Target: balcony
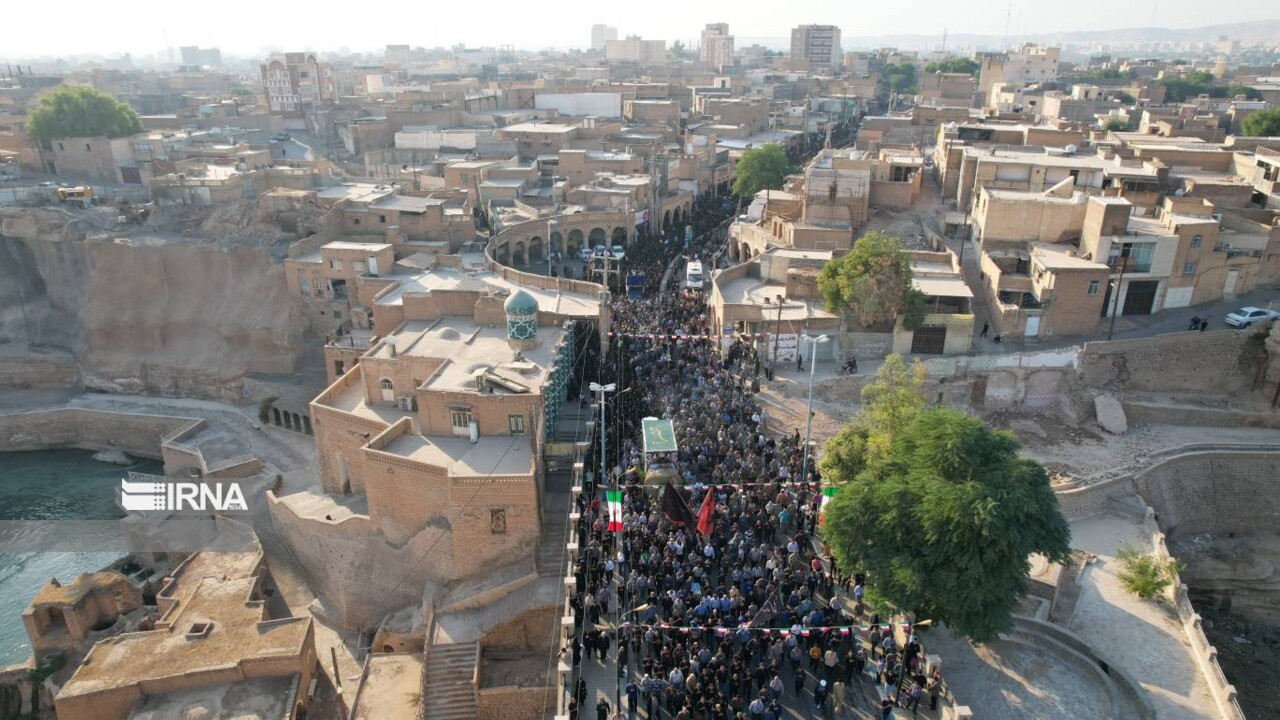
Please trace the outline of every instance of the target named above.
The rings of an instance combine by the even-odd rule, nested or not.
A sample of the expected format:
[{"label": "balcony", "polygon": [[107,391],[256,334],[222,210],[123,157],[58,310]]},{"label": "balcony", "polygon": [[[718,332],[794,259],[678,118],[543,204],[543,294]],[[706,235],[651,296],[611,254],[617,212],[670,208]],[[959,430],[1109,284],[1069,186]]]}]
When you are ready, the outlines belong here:
[{"label": "balcony", "polygon": [[1123,258],[1116,257],[1108,259],[1108,265],[1114,274],[1122,272],[1127,274],[1136,273],[1150,273],[1152,265],[1149,259],[1127,257]]}]

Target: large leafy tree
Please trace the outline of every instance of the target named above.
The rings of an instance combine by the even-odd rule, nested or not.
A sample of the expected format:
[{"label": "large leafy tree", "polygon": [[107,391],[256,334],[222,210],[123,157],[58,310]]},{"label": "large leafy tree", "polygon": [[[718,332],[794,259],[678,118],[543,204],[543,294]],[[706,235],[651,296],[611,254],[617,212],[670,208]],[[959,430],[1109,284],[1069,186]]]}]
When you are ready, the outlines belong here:
[{"label": "large leafy tree", "polygon": [[1248,115],[1242,120],[1242,131],[1245,136],[1254,137],[1275,137],[1280,136],[1280,109],[1271,109],[1254,112]]},{"label": "large leafy tree", "polygon": [[781,188],[785,178],[793,169],[784,151],[779,145],[771,143],[758,147],[749,149],[743,153],[734,170],[733,192],[741,197],[752,197],[761,190]]},{"label": "large leafy tree", "polygon": [[949,58],[942,61],[932,62],[926,65],[925,72],[930,73],[962,73],[976,76],[979,72],[982,65],[972,58]]},{"label": "large leafy tree", "polygon": [[853,476],[823,474],[840,488],[826,508],[822,533],[842,567],[867,571],[870,584],[881,598],[920,617],[942,622],[976,642],[988,642],[1012,627],[1012,612],[1028,590],[1030,554],[1039,553],[1057,562],[1067,559],[1071,534],[1041,464],[1018,456],[1019,444],[1009,432],[989,430],[980,420],[951,409],[920,410],[893,436],[890,453],[880,456],[864,454],[865,465]]},{"label": "large leafy tree", "polygon": [[37,105],[29,114],[28,129],[31,134],[42,140],[72,137],[101,137],[116,138],[129,136],[142,132],[143,127],[136,113],[127,105],[90,87],[61,85],[42,97]]},{"label": "large leafy tree", "polygon": [[914,93],[917,88],[917,71],[915,65],[907,63],[892,65],[886,65],[880,71],[881,81],[889,92],[898,93]]},{"label": "large leafy tree", "polygon": [[924,314],[920,311],[923,298],[912,286],[912,271],[909,258],[901,248],[900,239],[873,231],[859,238],[850,252],[825,264],[818,277],[818,287],[823,296],[825,305],[830,312],[852,314],[862,326],[882,325],[893,322],[900,312],[908,312],[913,321],[921,320]]},{"label": "large leafy tree", "polygon": [[823,478],[854,478],[870,463],[887,457],[895,434],[909,424],[923,405],[921,390],[925,376],[924,366],[917,360],[909,366],[901,354],[890,354],[885,360],[873,379],[862,388],[861,395],[863,408],[861,413],[824,444],[819,466]]}]

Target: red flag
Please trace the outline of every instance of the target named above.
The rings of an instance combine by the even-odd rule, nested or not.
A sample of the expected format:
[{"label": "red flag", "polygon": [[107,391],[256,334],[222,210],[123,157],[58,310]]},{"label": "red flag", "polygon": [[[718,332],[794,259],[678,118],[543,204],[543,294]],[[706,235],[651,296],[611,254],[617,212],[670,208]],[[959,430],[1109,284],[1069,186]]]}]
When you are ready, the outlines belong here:
[{"label": "red flag", "polygon": [[704,536],[709,536],[711,529],[711,522],[714,506],[713,497],[714,493],[712,489],[708,489],[701,507],[698,513],[697,528],[698,532]]}]

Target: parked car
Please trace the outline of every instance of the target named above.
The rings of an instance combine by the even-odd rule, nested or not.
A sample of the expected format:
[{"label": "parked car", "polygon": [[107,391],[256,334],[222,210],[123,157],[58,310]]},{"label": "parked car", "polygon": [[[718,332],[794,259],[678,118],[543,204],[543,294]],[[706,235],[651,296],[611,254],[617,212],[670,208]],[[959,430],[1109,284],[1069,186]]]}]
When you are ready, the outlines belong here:
[{"label": "parked car", "polygon": [[286,132],[281,132],[273,136],[272,139],[278,142],[283,142],[291,140],[291,135]]},{"label": "parked car", "polygon": [[613,245],[611,248],[611,253],[614,258],[620,261],[625,258],[625,250],[623,246],[619,245]]},{"label": "parked car", "polygon": [[593,255],[596,257],[606,257],[610,256],[609,250],[606,246],[602,245],[596,245],[593,249]]},{"label": "parked car", "polygon": [[1225,316],[1224,320],[1227,325],[1238,328],[1247,328],[1257,322],[1267,320],[1273,320],[1280,316],[1280,312],[1272,310],[1254,307],[1245,307]]},{"label": "parked car", "polygon": [[590,248],[583,246],[578,249],[578,257],[580,261],[586,262],[592,257],[592,253]]}]

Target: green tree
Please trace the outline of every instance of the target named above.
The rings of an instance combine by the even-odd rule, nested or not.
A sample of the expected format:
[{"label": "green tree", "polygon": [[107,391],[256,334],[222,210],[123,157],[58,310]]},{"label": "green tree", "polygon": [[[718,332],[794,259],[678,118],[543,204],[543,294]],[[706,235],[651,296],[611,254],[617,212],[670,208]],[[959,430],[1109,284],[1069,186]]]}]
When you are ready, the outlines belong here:
[{"label": "green tree", "polygon": [[793,169],[783,149],[777,144],[770,143],[759,147],[749,149],[743,153],[734,170],[733,192],[741,197],[751,198],[761,190],[780,188],[785,178]]},{"label": "green tree", "polygon": [[1177,561],[1171,558],[1159,558],[1152,554],[1145,553],[1134,547],[1126,544],[1115,555],[1122,565],[1116,577],[1126,590],[1144,599],[1150,599],[1161,594],[1171,586],[1176,579],[1180,568]]},{"label": "green tree", "polygon": [[240,85],[235,85],[230,88],[230,94],[239,97],[252,95],[252,92],[247,87]]},{"label": "green tree", "polygon": [[1261,92],[1251,86],[1237,84],[1229,86],[1227,88],[1225,97],[1234,98],[1240,95],[1245,96],[1245,99],[1253,101],[1262,100],[1262,96]]},{"label": "green tree", "polygon": [[1106,121],[1103,127],[1106,131],[1122,132],[1130,130],[1129,123],[1126,119],[1118,117],[1112,117]]},{"label": "green tree", "polygon": [[1179,76],[1162,78],[1157,82],[1166,87],[1166,101],[1173,102],[1181,102],[1209,92],[1214,79],[1211,73],[1204,71],[1192,71]]},{"label": "green tree", "polygon": [[821,532],[842,567],[867,571],[870,586],[884,600],[919,617],[940,621],[976,642],[988,642],[1012,627],[1011,614],[1028,589],[1029,555],[1039,552],[1053,561],[1065,561],[1069,553],[1070,531],[1042,465],[1018,456],[1019,445],[1010,432],[989,430],[981,421],[952,409],[919,410],[909,424],[895,434],[889,452],[879,458],[865,453],[865,466],[854,476],[825,476],[840,488],[827,506]]},{"label": "green tree", "polygon": [[1280,136],[1280,109],[1271,109],[1253,112],[1244,117],[1241,125],[1243,134],[1249,137],[1275,137]]},{"label": "green tree", "polygon": [[675,40],[672,44],[669,50],[670,56],[674,59],[678,60],[682,58],[684,54],[685,47],[683,42],[679,40]]},{"label": "green tree", "polygon": [[914,93],[917,88],[917,73],[915,65],[908,63],[902,63],[893,65],[886,65],[880,70],[881,81],[889,92],[902,94]]},{"label": "green tree", "polygon": [[949,58],[943,61],[930,63],[926,65],[925,72],[930,73],[961,73],[975,76],[979,73],[981,66],[977,61],[970,58]]},{"label": "green tree", "polygon": [[924,366],[917,360],[909,366],[901,354],[890,354],[875,376],[861,391],[862,412],[824,444],[819,466],[823,478],[854,478],[871,462],[887,457],[895,434],[908,425],[923,406],[924,400],[921,391],[925,376]]},{"label": "green tree", "polygon": [[89,87],[61,85],[42,97],[37,105],[29,114],[28,129],[31,134],[42,140],[71,137],[101,137],[116,138],[129,136],[142,132],[143,127],[136,113],[127,105]]},{"label": "green tree", "polygon": [[912,271],[909,258],[900,248],[900,239],[872,231],[856,241],[852,251],[825,264],[819,274],[818,285],[826,307],[830,312],[852,314],[862,326],[891,324],[903,310],[917,300],[918,293],[912,286]]}]

